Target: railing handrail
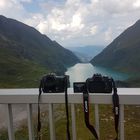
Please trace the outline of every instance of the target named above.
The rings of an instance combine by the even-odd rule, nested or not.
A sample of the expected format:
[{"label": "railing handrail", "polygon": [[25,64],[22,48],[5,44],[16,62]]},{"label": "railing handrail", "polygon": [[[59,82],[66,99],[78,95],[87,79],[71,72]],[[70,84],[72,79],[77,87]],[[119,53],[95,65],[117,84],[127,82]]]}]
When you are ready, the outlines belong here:
[{"label": "railing handrail", "polygon": [[[28,122],[29,140],[34,140],[34,136],[32,118],[32,104],[37,104],[38,102],[38,88],[31,88],[29,89],[0,89],[0,104],[6,104],[8,129],[8,134],[9,140],[15,140],[13,125],[13,124],[12,104],[27,104],[27,110],[28,114],[27,119],[28,117]],[[120,140],[124,140],[124,105],[135,105],[140,104],[140,88],[118,88],[118,93],[120,101]],[[58,103],[63,104],[61,103],[65,103],[65,97],[64,93],[49,93],[45,94],[44,92],[41,97],[40,103],[46,103],[48,104],[49,112],[49,118],[50,134],[50,138],[51,140],[55,140],[55,129],[53,117],[53,104]],[[89,96],[89,102],[95,104],[95,127],[97,131],[98,135],[99,133],[99,119],[98,104],[112,104],[112,94],[96,93],[90,93]],[[68,101],[71,105],[72,128],[72,140],[76,140],[76,125],[75,120],[76,122],[75,115],[75,111],[74,104],[79,104],[83,103],[83,98],[82,93],[73,93],[73,89],[69,87],[68,92]]]},{"label": "railing handrail", "polygon": [[[32,88],[34,89],[0,89],[0,104],[18,104],[22,103],[29,104],[34,104],[38,103],[38,89],[36,88]],[[118,88],[118,92],[120,99],[120,104],[128,104],[133,105],[140,104],[140,88]],[[96,93],[89,93],[90,103],[99,104],[112,104],[112,94]],[[41,103],[65,103],[64,93],[43,93],[41,99]],[[82,93],[73,93],[73,89],[71,87],[68,91],[68,102],[71,103],[81,103],[83,102],[83,98]]]}]

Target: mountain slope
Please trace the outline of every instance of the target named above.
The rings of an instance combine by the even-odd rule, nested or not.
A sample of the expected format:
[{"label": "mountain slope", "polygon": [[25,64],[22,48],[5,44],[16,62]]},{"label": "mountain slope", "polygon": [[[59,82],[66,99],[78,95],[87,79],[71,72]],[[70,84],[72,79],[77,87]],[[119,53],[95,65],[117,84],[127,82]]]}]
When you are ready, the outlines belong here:
[{"label": "mountain slope", "polygon": [[140,70],[140,49],[140,20],[139,20],[132,26],[127,29],[120,35],[109,45],[99,54],[92,59],[91,62],[94,65],[98,65],[107,67],[111,68],[125,72],[139,72]]},{"label": "mountain slope", "polygon": [[0,16],[0,86],[1,88],[5,80],[6,81],[8,86],[8,82],[11,85],[9,82],[13,83],[13,85],[17,83],[21,80],[23,84],[27,82],[28,83],[27,81],[33,81],[40,77],[42,73],[47,73],[49,70],[50,72],[63,73],[66,69],[67,67],[73,65],[78,62],[79,62],[79,59],[70,51],[64,48],[56,42],[49,39],[47,36],[43,35],[35,29],[22,23],[12,19],[7,18],[3,16]]}]

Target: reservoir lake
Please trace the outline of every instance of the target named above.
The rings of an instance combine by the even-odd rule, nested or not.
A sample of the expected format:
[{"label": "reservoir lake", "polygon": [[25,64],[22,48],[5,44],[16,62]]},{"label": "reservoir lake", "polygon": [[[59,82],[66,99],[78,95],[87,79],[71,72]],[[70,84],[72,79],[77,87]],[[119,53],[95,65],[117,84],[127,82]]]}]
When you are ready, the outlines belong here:
[{"label": "reservoir lake", "polygon": [[72,88],[73,82],[83,82],[88,78],[92,77],[93,75],[94,74],[99,73],[105,76],[108,76],[114,78],[114,80],[122,80],[120,81],[126,80],[129,76],[127,74],[119,72],[109,69],[102,67],[93,66],[92,64],[88,63],[77,63],[77,64],[73,66],[68,68],[65,74],[70,76],[70,84]]}]

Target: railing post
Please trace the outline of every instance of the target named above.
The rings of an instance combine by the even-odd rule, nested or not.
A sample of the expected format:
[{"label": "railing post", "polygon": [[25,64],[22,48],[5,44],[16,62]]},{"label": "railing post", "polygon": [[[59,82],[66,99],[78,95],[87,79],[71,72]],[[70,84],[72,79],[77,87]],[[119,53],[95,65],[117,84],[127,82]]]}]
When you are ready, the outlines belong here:
[{"label": "railing post", "polygon": [[28,128],[29,136],[29,140],[34,140],[34,133],[33,129],[32,116],[32,104],[27,104],[27,109],[28,123]]},{"label": "railing post", "polygon": [[49,108],[49,121],[50,135],[50,140],[55,140],[56,139],[55,134],[54,122],[53,109],[53,104],[50,103],[48,104]]},{"label": "railing post", "polygon": [[97,132],[98,136],[99,137],[100,137],[99,128],[99,113],[98,104],[95,104],[95,128]]},{"label": "railing post", "polygon": [[12,109],[12,105],[11,104],[7,104],[6,106],[7,110],[7,120],[8,130],[8,134],[9,140],[15,140],[15,138],[13,126],[13,120]]},{"label": "railing post", "polygon": [[124,140],[124,105],[122,103],[120,106],[120,140]]},{"label": "railing post", "polygon": [[72,122],[72,139],[75,140],[76,140],[76,123],[75,110],[75,105],[73,104],[71,104],[71,108]]}]

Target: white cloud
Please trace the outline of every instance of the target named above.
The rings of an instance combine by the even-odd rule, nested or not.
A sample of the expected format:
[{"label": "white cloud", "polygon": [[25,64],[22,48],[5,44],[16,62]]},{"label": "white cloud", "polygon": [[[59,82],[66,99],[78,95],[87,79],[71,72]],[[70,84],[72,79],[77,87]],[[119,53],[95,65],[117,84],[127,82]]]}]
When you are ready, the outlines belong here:
[{"label": "white cloud", "polygon": [[74,16],[73,14],[71,25],[70,23],[71,28],[76,29],[74,30],[82,29],[84,27],[84,23],[83,25],[82,22],[81,15],[79,14],[75,14]]},{"label": "white cloud", "polygon": [[75,6],[79,6],[79,4],[83,1],[79,0],[67,0],[66,3],[66,5],[71,6],[71,5]]},{"label": "white cloud", "polygon": [[112,40],[112,30],[113,29],[109,28],[108,29],[105,33],[105,41],[107,42],[111,42]]},{"label": "white cloud", "polygon": [[95,35],[97,33],[98,27],[97,25],[93,25],[95,26],[91,27],[90,33],[93,35]]},{"label": "white cloud", "polygon": [[47,34],[45,33],[49,32],[49,30],[47,22],[43,21],[45,22],[41,22],[37,25],[37,29],[43,34]]},{"label": "white cloud", "polygon": [[[27,0],[0,0],[0,14],[13,18],[17,19],[29,25],[34,27],[42,33],[47,35],[53,39],[55,39],[63,45],[65,46],[83,44],[83,45],[102,44],[107,44],[120,34],[124,30],[135,22],[140,18],[140,0],[69,0],[61,2],[57,1],[48,0],[48,1],[43,0],[39,1]],[[27,12],[26,8],[24,4],[22,4],[26,2],[26,6],[28,3],[32,3],[32,7],[36,1],[36,5],[39,5],[38,9],[35,13]]]},{"label": "white cloud", "polygon": [[64,23],[60,24],[62,23],[56,21],[52,19],[51,23],[52,23],[51,27],[53,30],[60,31],[65,30],[68,26],[69,28],[69,24],[62,24]]},{"label": "white cloud", "polygon": [[44,16],[41,14],[29,14],[29,16],[28,14],[29,18],[24,19],[24,23],[25,23],[31,26],[36,27],[41,23],[44,22]]},{"label": "white cloud", "polygon": [[[44,15],[44,19],[40,21],[40,22],[37,27],[37,29],[43,33],[45,33],[51,36],[55,36],[56,37],[60,36],[60,39],[63,38],[62,40],[67,39],[69,39],[71,36],[72,38],[76,36],[81,32],[84,27],[84,25],[82,17],[80,12],[79,9],[76,11],[71,9],[71,7],[68,8],[67,6],[65,7],[64,5],[63,9],[61,6],[61,10],[59,7],[56,7],[52,8],[50,12],[46,17]],[[26,22],[31,22],[30,20]]]},{"label": "white cloud", "polygon": [[97,0],[92,0],[92,3],[96,9],[100,9],[104,12],[111,15],[114,14],[119,14],[128,13],[134,11],[134,6],[133,8],[134,4],[136,6],[138,6],[140,2],[139,0],[135,1],[137,0],[110,0],[104,1],[106,0],[99,0],[101,1]]},{"label": "white cloud", "polygon": [[5,3],[7,2],[3,0],[4,1],[0,1],[0,8],[2,8],[6,6],[6,5],[9,6]]},{"label": "white cloud", "polygon": [[136,0],[133,4],[134,7],[136,8],[140,8],[140,0]]},{"label": "white cloud", "polygon": [[[12,7],[14,11],[15,9],[22,9],[22,6],[17,1],[14,1],[14,0],[0,0],[0,9],[2,13],[2,10],[5,10],[6,11],[8,9],[11,10]],[[17,4],[17,5],[16,4]],[[16,5],[16,6],[15,5]],[[10,8],[10,9],[9,9]],[[9,12],[10,12],[10,11]]]},{"label": "white cloud", "polygon": [[22,2],[30,3],[33,1],[31,0],[18,0]]},{"label": "white cloud", "polygon": [[23,21],[23,20],[25,17],[25,16],[27,13],[24,8],[22,4],[21,5],[20,1],[16,0],[0,0],[0,14],[3,15],[4,15],[10,18],[14,18],[18,20]]}]

